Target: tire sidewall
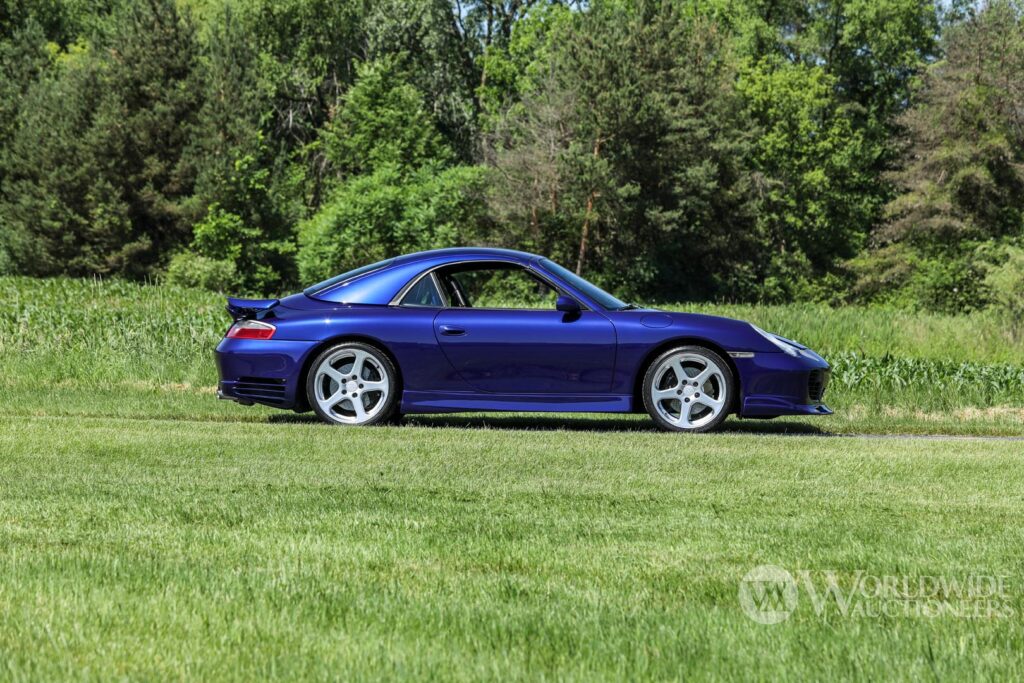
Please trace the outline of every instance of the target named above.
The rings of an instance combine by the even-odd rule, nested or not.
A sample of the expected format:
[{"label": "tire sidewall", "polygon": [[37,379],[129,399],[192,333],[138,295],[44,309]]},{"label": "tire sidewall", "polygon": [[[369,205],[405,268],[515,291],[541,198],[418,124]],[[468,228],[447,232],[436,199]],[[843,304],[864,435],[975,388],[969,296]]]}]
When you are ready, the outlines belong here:
[{"label": "tire sidewall", "polygon": [[[655,358],[647,367],[642,385],[642,395],[644,407],[657,426],[663,430],[690,433],[700,433],[714,430],[720,426],[728,416],[734,399],[734,392],[736,388],[735,379],[730,365],[717,353],[705,347],[696,345],[682,345],[668,350]],[[725,392],[726,406],[713,420],[699,427],[687,428],[679,426],[665,420],[658,412],[650,396],[656,370],[666,358],[681,353],[688,353],[702,356],[717,365],[725,379]]]},{"label": "tire sidewall", "polygon": [[[397,412],[401,392],[396,368],[388,356],[377,347],[363,342],[342,342],[328,347],[316,356],[306,376],[305,387],[307,402],[320,420],[331,425],[350,427],[368,426],[389,423]],[[372,355],[380,364],[386,374],[389,385],[388,396],[382,409],[371,419],[359,424],[339,422],[323,411],[316,399],[315,388],[316,371],[326,359],[340,351],[349,349],[360,350]]]}]

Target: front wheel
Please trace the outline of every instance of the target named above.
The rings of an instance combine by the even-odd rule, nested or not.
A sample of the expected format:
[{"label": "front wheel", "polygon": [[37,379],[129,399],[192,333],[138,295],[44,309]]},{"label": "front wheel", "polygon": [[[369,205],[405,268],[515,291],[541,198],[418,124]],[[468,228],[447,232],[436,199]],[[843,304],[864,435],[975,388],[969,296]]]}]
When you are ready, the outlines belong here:
[{"label": "front wheel", "polygon": [[734,381],[730,366],[716,353],[701,346],[681,346],[659,356],[649,367],[645,375],[642,389],[645,408],[657,425],[665,431],[705,432],[717,428],[727,417],[733,396]]},{"label": "front wheel", "polygon": [[359,342],[344,342],[325,350],[314,360],[307,377],[306,387],[309,404],[320,418],[328,423],[350,425],[370,425],[388,422],[397,412],[398,394],[397,373],[390,359],[376,347]]}]

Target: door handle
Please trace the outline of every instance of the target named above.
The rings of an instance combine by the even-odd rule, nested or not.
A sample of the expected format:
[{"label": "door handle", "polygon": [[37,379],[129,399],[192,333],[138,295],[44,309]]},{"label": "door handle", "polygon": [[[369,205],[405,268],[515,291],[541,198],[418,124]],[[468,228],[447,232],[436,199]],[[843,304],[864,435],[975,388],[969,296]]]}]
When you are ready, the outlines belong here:
[{"label": "door handle", "polygon": [[460,336],[466,334],[466,330],[462,328],[450,325],[440,325],[439,328],[442,335],[449,336]]}]

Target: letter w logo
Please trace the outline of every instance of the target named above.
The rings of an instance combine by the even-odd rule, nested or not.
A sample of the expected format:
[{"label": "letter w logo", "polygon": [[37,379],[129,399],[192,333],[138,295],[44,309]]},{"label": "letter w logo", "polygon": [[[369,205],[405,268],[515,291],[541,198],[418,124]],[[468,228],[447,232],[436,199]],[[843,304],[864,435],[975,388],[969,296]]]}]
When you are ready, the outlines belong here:
[{"label": "letter w logo", "polygon": [[764,624],[776,624],[788,618],[797,606],[797,588],[791,574],[782,568],[772,565],[761,565],[753,569],[741,580],[738,595],[741,608],[752,621]]},{"label": "letter w logo", "polygon": [[756,608],[760,611],[786,611],[788,608],[785,595],[787,584],[783,582],[775,581],[754,581],[749,583],[751,591],[751,597]]}]

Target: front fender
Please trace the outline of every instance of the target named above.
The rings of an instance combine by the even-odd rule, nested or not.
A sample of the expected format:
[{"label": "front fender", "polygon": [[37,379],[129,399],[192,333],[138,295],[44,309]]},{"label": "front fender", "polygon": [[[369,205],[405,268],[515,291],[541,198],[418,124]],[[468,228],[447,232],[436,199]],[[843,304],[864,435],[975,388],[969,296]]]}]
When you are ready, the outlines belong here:
[{"label": "front fender", "polygon": [[754,330],[749,323],[728,318],[699,314],[675,313],[646,310],[613,312],[608,315],[617,329],[618,349],[613,385],[615,393],[632,393],[638,376],[643,372],[650,357],[675,342],[682,343],[702,344],[727,354],[734,352],[761,353],[779,353],[778,349]]}]

